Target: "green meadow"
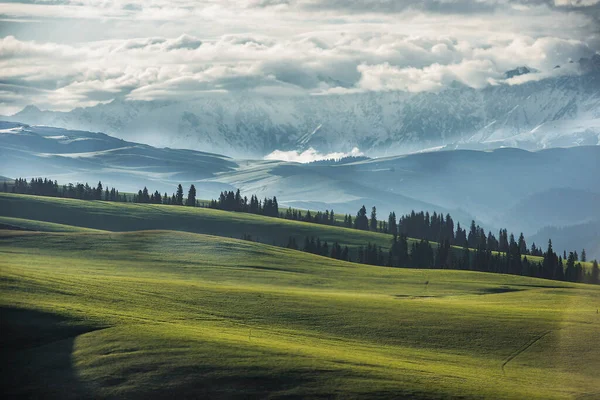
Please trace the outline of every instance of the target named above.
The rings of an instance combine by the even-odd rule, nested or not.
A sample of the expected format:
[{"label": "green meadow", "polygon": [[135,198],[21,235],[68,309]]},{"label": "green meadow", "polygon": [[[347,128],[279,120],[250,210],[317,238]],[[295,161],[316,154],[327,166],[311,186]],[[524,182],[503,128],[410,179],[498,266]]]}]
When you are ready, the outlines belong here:
[{"label": "green meadow", "polygon": [[[391,245],[391,236],[381,233],[281,219],[246,213],[235,213],[213,209],[147,204],[123,203],[96,201],[84,201],[71,199],[0,193],[0,216],[13,218],[12,222],[4,222],[0,219],[0,223],[29,229],[29,225],[44,222],[79,228],[86,228],[116,232],[161,229],[207,234],[240,239],[245,235],[250,235],[253,241],[285,247],[290,237],[294,237],[300,247],[306,236],[314,236],[330,243],[338,241],[342,246],[346,245],[352,250],[369,242],[376,243],[386,249]],[[20,222],[14,218],[28,220]]]},{"label": "green meadow", "polygon": [[[387,235],[206,209],[82,201],[2,194],[0,203],[0,265],[0,294],[3,368],[1,392],[10,397],[39,398],[146,398],[151,397],[196,398],[445,398],[566,399],[600,397],[600,287],[515,276],[463,271],[399,269],[349,263],[269,245],[286,243],[289,236],[316,236],[356,247],[370,240],[390,243]],[[250,234],[264,243],[238,240],[244,234]]]},{"label": "green meadow", "polygon": [[[356,259],[358,247],[371,243],[381,246],[384,251],[388,250],[392,240],[391,235],[334,226],[314,224],[246,213],[235,213],[213,209],[162,205],[92,201],[4,193],[0,193],[0,226],[47,231],[72,231],[84,229],[103,230],[116,232],[163,229],[206,234],[239,239],[249,234],[253,241],[284,247],[292,236],[302,249],[304,238],[314,236],[331,244],[337,241],[340,245],[349,247],[351,258]],[[530,261],[540,262],[543,257],[527,256]],[[592,262],[581,262],[584,268],[591,269]],[[462,247],[452,246],[458,251],[462,251]],[[417,240],[409,238],[409,244]]]}]

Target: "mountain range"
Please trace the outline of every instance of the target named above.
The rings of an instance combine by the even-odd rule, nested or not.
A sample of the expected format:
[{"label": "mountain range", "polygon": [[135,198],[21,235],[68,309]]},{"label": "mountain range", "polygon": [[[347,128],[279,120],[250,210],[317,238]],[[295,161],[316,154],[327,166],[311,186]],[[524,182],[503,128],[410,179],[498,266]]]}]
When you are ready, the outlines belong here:
[{"label": "mountain range", "polygon": [[222,94],[215,93],[184,101],[130,101],[118,98],[108,103],[66,112],[42,111],[32,105],[12,116],[1,118],[7,121],[16,121],[32,125],[45,125],[77,130],[101,131],[122,139],[159,146],[216,152],[239,158],[260,158],[274,151],[300,151],[312,148],[320,152],[347,152],[356,147],[369,157],[402,154],[434,148],[457,149],[485,149],[512,147],[530,150],[583,145],[596,145],[600,143],[600,54],[588,59],[580,59],[581,73],[543,78],[535,71],[524,66],[507,72],[507,79],[528,78],[528,82],[516,84],[503,83],[476,89],[456,83],[437,93],[411,93],[399,91],[327,95],[267,96],[250,93]]},{"label": "mountain range", "polygon": [[[11,178],[41,176],[57,179],[60,183],[101,181],[106,185],[115,186],[122,191],[136,191],[146,185],[151,190],[173,193],[178,182],[186,186],[195,183],[200,199],[216,198],[221,190],[241,189],[245,195],[276,196],[282,205],[315,210],[333,209],[338,213],[355,213],[361,205],[377,206],[379,218],[386,218],[390,210],[400,214],[416,210],[449,213],[464,226],[474,219],[488,229],[495,230],[503,226],[516,233],[522,231],[539,245],[549,239],[541,237],[552,229],[535,233],[547,227],[563,228],[562,242],[554,243],[558,250],[563,243],[600,243],[600,238],[595,234],[600,226],[600,146],[582,146],[531,151],[509,148],[484,151],[466,150],[439,151],[378,158],[358,157],[304,164],[280,161],[236,159],[221,155],[184,149],[159,148],[120,139],[101,133],[88,132],[0,121],[0,174]],[[589,249],[589,257],[600,257],[594,250]],[[586,229],[566,229],[574,226],[581,226]],[[577,239],[577,232],[587,236]]]}]

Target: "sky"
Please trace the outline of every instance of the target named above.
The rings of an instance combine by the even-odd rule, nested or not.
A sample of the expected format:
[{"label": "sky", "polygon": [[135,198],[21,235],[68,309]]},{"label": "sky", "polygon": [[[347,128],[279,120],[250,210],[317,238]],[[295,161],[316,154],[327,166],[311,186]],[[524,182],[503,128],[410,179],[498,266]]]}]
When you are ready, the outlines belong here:
[{"label": "sky", "polygon": [[[399,90],[411,92],[440,91],[455,81],[476,88],[499,84],[517,84],[554,75],[577,73],[572,62],[600,51],[600,0],[424,0],[416,2],[401,0],[71,0],[0,0],[0,114],[13,114],[31,103],[42,109],[63,111],[109,102],[116,98],[128,100],[182,100],[219,93],[253,93],[272,96],[322,95]],[[529,66],[535,73],[506,80],[503,73],[518,66]]]}]

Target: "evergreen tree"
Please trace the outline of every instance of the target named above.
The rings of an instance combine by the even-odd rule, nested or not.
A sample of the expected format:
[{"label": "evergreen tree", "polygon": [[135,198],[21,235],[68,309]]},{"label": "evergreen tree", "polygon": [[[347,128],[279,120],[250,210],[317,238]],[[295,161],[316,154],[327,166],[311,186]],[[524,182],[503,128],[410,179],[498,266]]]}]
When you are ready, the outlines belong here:
[{"label": "evergreen tree", "polygon": [[580,258],[582,262],[586,262],[587,260],[587,256],[585,250],[586,249],[582,249],[581,255]]},{"label": "evergreen tree", "polygon": [[397,231],[397,224],[395,212],[391,212],[389,215],[388,220],[388,232],[395,236],[398,232]]},{"label": "evergreen tree", "polygon": [[600,284],[600,270],[599,268],[598,261],[594,259],[591,272],[591,283],[596,284]]},{"label": "evergreen tree", "polygon": [[349,250],[347,246],[346,245],[342,251],[340,258],[341,260],[350,261],[349,254]]},{"label": "evergreen tree", "polygon": [[101,200],[102,198],[103,190],[103,186],[101,182],[99,181],[95,191],[95,196],[93,197],[97,200]]},{"label": "evergreen tree", "polygon": [[181,184],[179,184],[177,188],[177,191],[175,196],[175,200],[174,204],[179,205],[183,205],[183,188]]},{"label": "evergreen tree", "polygon": [[508,239],[508,235],[506,229],[501,229],[499,233],[499,236],[498,251],[505,253],[508,252],[509,246]]},{"label": "evergreen tree", "polygon": [[472,220],[469,232],[467,237],[468,247],[472,248],[476,248],[478,243],[478,234],[476,225],[474,220]]},{"label": "evergreen tree", "polygon": [[523,234],[521,231],[518,241],[518,245],[520,254],[524,254],[523,255],[527,254],[527,247],[525,239]]},{"label": "evergreen tree", "polygon": [[366,206],[365,208],[364,204],[358,212],[354,221],[354,227],[357,229],[364,230],[368,230],[369,228],[369,223],[367,215]]},{"label": "evergreen tree", "polygon": [[370,230],[373,231],[377,231],[377,221],[376,208],[374,205],[372,208],[370,220]]},{"label": "evergreen tree", "polygon": [[187,198],[186,203],[187,206],[192,206],[192,207],[196,206],[196,189],[194,185],[192,184],[189,189]]},{"label": "evergreen tree", "polygon": [[559,263],[556,254],[554,253],[551,239],[548,242],[548,248],[545,254],[544,253],[544,258],[542,264],[542,277],[550,279],[557,275],[556,270],[558,267],[562,269],[562,263]]},{"label": "evergreen tree", "polygon": [[9,192],[7,183],[5,180],[3,183],[3,191],[7,193]]},{"label": "evergreen tree", "polygon": [[322,246],[321,255],[326,256],[330,255],[329,254],[329,246],[326,240]]},{"label": "evergreen tree", "polygon": [[457,223],[457,225],[455,237],[455,244],[459,245],[460,246],[466,246],[467,244],[467,239],[466,232],[463,228],[462,230],[460,223]]},{"label": "evergreen tree", "polygon": [[143,187],[145,188],[143,189],[140,197],[139,202],[144,203],[148,203],[150,202],[150,198],[149,193],[147,187]]}]

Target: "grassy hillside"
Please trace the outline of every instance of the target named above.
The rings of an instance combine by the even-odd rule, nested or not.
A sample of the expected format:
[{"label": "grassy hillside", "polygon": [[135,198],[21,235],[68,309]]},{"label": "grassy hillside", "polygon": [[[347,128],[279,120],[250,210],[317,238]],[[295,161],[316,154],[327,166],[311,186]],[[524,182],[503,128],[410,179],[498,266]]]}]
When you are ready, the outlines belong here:
[{"label": "grassy hillside", "polygon": [[78,398],[118,397],[141,398],[152,395],[241,398],[278,397],[450,398],[568,398],[599,395],[600,348],[596,344],[600,333],[600,287],[563,283],[520,277],[470,272],[393,269],[358,265],[256,243],[189,233],[165,231],[125,233],[48,233],[4,231],[0,235],[0,295],[3,357],[12,367],[3,373],[3,392],[9,395]]},{"label": "grassy hillside", "polygon": [[[234,238],[240,238],[247,233],[255,241],[284,247],[293,236],[301,248],[306,235],[318,237],[330,244],[336,241],[343,246],[349,246],[352,258],[356,259],[356,248],[373,242],[387,250],[392,240],[391,235],[339,227],[307,223],[244,213],[236,213],[210,209],[161,205],[79,200],[4,193],[0,193],[0,216],[37,221],[40,231],[63,231],[75,228],[42,227],[41,222],[66,225],[78,228],[87,228],[117,232],[162,229],[206,234]],[[21,225],[14,219],[12,224],[29,230],[30,222],[24,221]],[[530,261],[539,262],[541,257],[527,256]],[[591,262],[581,263],[586,268],[591,268]],[[455,246],[458,251],[463,249]],[[409,243],[415,240],[409,238]]]},{"label": "grassy hillside", "polygon": [[101,230],[87,228],[41,221],[20,218],[16,218],[0,216],[0,229],[7,230],[22,230],[31,231],[54,232],[101,232]]},{"label": "grassy hillside", "polygon": [[235,213],[211,209],[175,206],[94,201],[84,201],[80,200],[0,193],[0,216],[33,220],[111,231],[130,231],[163,229],[215,235],[240,239],[245,234],[251,235],[253,240],[264,243],[285,246],[292,235],[301,247],[306,236],[320,237],[322,241],[335,242],[352,247],[365,245],[369,242],[376,243],[386,248],[391,244],[391,236],[382,233],[368,232],[339,227],[307,223],[244,213]]}]

